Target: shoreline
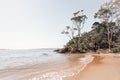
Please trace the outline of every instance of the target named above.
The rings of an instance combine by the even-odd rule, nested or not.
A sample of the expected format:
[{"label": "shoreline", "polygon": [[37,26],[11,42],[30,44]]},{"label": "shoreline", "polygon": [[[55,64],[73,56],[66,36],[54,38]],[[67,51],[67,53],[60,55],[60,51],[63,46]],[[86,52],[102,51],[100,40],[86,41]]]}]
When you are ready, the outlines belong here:
[{"label": "shoreline", "polygon": [[[87,55],[75,54],[68,54],[70,57],[70,61],[74,61],[75,59],[75,63],[70,64],[70,66],[69,67],[62,70],[59,70],[54,72],[54,71],[46,73],[40,76],[40,75],[32,77],[28,78],[30,79],[24,79],[27,80],[63,80],[63,78],[73,76],[77,74],[83,70],[87,65],[88,64],[93,60],[93,57],[91,55]],[[82,57],[84,58],[81,58]]]},{"label": "shoreline", "polygon": [[[42,76],[45,77],[47,72],[48,77],[49,76],[54,78],[50,79],[47,79],[48,80],[55,80],[57,79],[53,77],[57,76],[59,79],[56,80],[99,80],[105,80],[102,78],[106,76],[108,77],[108,75],[100,75],[103,74],[108,74],[112,76],[114,76],[119,79],[114,79],[112,78],[107,80],[120,80],[119,75],[120,73],[120,67],[119,69],[120,63],[120,54],[100,54],[88,53],[86,54],[68,54],[69,57],[68,57],[67,61],[63,62],[64,61],[53,63],[51,65],[51,63],[42,65],[38,64],[29,66],[23,66],[6,70],[0,71],[0,80],[18,80],[42,80],[41,75],[45,73],[46,74]],[[80,60],[81,58],[79,58],[84,56],[87,56],[88,62],[83,65],[82,64],[82,70],[81,68],[80,61],[82,61],[84,62],[84,59],[83,57],[83,60]],[[68,74],[66,77],[65,74],[66,72],[71,74]],[[109,74],[109,72],[113,72],[114,74]],[[90,56],[94,57],[93,58],[92,60]],[[71,75],[72,72],[74,72],[75,73]],[[58,75],[62,75],[64,77],[62,77]],[[101,72],[103,70],[106,72]],[[44,65],[45,65],[47,66],[45,67]],[[62,73],[61,72],[60,69],[61,71],[62,69]],[[117,75],[114,75],[115,73]],[[47,80],[45,79],[43,79],[43,80]],[[59,72],[60,70],[60,73]],[[98,77],[95,77],[96,76]],[[89,79],[86,79],[87,78]],[[107,78],[105,79],[106,80]]]},{"label": "shoreline", "polygon": [[63,78],[63,80],[120,80],[120,67],[119,69],[120,63],[120,54],[95,54],[87,53],[90,54],[93,56],[94,56],[94,60],[85,67],[81,72],[76,75],[68,77]]},{"label": "shoreline", "polygon": [[[9,80],[7,79],[12,80],[34,80],[38,79],[36,80],[40,80],[44,79],[43,80],[47,78],[51,78],[53,79],[46,79],[48,80],[61,80],[63,77],[72,76],[75,74],[80,72],[84,66],[86,66],[87,63],[89,63],[90,59],[91,61],[91,56],[87,55],[86,54],[86,58],[85,55],[77,54],[69,54],[64,56],[69,56],[64,60],[59,61],[61,62],[55,61],[55,63],[50,63],[39,65],[41,64],[31,65],[21,66],[8,69],[2,70],[0,70],[0,80]],[[81,64],[81,59],[84,59],[82,60],[84,64]],[[79,71],[77,70],[80,69]],[[86,60],[87,58],[87,61]]]}]

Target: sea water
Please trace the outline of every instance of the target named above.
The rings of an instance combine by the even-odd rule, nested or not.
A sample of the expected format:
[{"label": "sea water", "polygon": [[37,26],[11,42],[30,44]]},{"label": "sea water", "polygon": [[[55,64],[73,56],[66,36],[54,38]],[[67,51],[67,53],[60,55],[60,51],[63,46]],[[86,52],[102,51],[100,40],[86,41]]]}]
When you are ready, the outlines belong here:
[{"label": "sea water", "polygon": [[[73,58],[74,57],[72,57],[67,54],[60,54],[53,51],[56,49],[36,49],[20,50],[10,50],[8,49],[4,50],[0,50],[0,71],[6,69],[10,69],[16,67],[28,65],[32,65],[41,64],[39,68],[44,67],[46,67],[46,65],[43,64],[47,64],[47,66],[46,70],[47,68],[52,68],[48,66],[51,66],[51,63],[53,68],[57,68],[53,66],[59,65],[58,66],[60,67],[56,70],[52,70],[52,69],[39,75],[33,77],[29,79],[25,79],[28,80],[61,80],[65,77],[72,76],[79,73],[79,72],[85,68],[87,64],[91,62],[93,59],[93,57],[89,55],[85,55],[84,57],[77,57],[77,60],[75,57],[75,61]],[[60,68],[65,66],[66,67],[68,68],[60,69]],[[1,80],[7,80],[9,77],[7,79],[5,78],[0,79]],[[76,63],[78,64],[73,67],[72,65],[75,65],[73,64]],[[13,79],[8,79],[11,80],[15,80]],[[15,76],[11,74],[13,77]],[[17,80],[19,79],[14,79]],[[62,66],[61,64],[62,62]]]},{"label": "sea water", "polygon": [[18,66],[32,64],[44,63],[49,61],[53,61],[57,59],[61,59],[59,58],[63,57],[61,58],[66,57],[61,54],[59,54],[55,52],[54,53],[54,49],[32,49],[28,50],[30,49],[26,50],[11,50],[5,49],[7,50],[0,50],[0,69],[12,68]]}]

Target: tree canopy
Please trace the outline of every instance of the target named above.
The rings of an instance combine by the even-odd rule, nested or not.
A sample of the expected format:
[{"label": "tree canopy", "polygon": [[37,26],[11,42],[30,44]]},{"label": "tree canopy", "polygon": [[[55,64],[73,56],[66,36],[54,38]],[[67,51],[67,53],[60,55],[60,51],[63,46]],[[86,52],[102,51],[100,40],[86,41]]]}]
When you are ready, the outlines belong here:
[{"label": "tree canopy", "polygon": [[[118,0],[114,1],[111,1],[106,3],[101,6],[99,10],[95,13],[94,18],[97,18],[101,20],[100,22],[93,22],[92,29],[91,31],[87,32],[85,32],[81,34],[81,31],[84,25],[87,18],[87,17],[84,13],[83,15],[83,10],[73,13],[74,16],[71,19],[72,23],[73,21],[74,27],[66,26],[66,30],[65,30],[61,33],[66,34],[70,37],[70,38],[69,42],[65,45],[65,49],[70,52],[80,52],[84,53],[82,52],[92,51],[96,51],[100,49],[104,49],[108,50],[107,49],[111,52],[120,52],[120,7],[119,9],[120,5],[120,1]],[[74,31],[77,31],[77,35],[74,35]]]}]

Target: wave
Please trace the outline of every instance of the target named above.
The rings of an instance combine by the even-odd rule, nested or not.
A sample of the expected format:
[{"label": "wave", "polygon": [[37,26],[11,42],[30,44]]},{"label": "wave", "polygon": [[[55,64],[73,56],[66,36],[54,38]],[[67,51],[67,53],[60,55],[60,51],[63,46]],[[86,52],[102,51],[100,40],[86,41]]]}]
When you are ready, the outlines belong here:
[{"label": "wave", "polygon": [[86,55],[84,56],[86,57],[82,58],[79,59],[81,64],[80,64],[75,67],[63,70],[54,72],[51,72],[45,73],[37,77],[32,77],[34,78],[28,80],[63,80],[64,77],[74,76],[75,75],[82,71],[89,63],[93,61],[94,57],[90,55]]}]

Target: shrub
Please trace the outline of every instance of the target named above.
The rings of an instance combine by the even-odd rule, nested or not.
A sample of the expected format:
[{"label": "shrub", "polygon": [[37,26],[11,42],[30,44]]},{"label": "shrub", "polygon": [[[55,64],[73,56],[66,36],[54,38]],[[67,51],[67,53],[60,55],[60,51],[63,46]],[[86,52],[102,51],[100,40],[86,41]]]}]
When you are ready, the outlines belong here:
[{"label": "shrub", "polygon": [[118,48],[113,48],[112,51],[114,53],[120,53],[120,47],[116,47]]}]

